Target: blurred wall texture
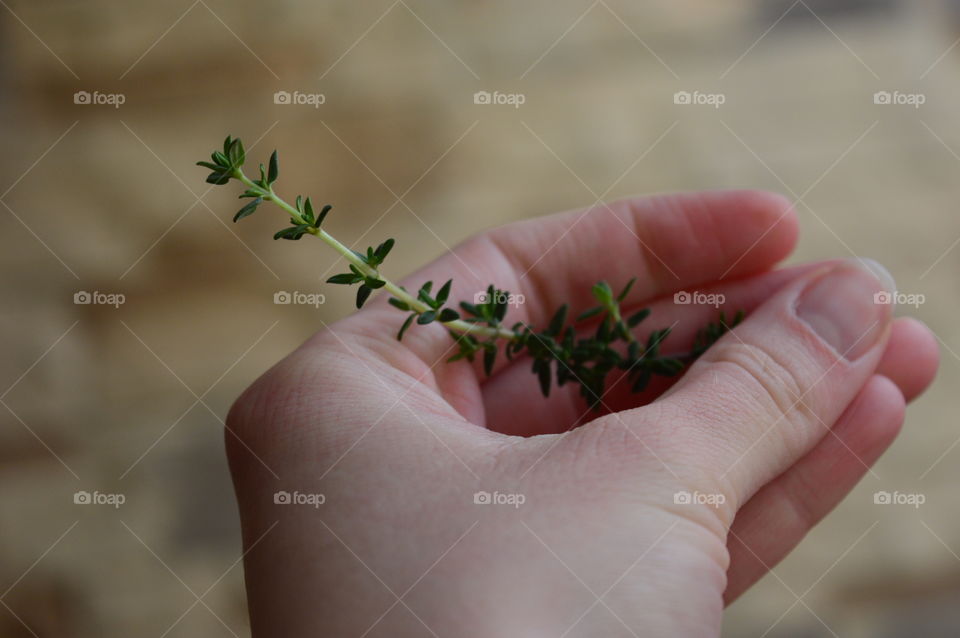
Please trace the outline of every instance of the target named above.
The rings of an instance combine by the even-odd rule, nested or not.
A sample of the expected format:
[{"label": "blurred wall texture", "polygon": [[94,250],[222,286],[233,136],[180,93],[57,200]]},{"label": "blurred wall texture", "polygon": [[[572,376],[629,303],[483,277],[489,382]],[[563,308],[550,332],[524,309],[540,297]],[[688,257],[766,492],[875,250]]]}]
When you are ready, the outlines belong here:
[{"label": "blurred wall texture", "polygon": [[[222,450],[222,421],[235,395],[326,321],[350,312],[349,293],[320,286],[336,260],[311,246],[269,242],[277,220],[264,215],[233,227],[234,195],[209,189],[195,163],[229,133],[242,136],[256,158],[281,148],[285,181],[336,205],[332,226],[350,243],[397,237],[393,268],[408,271],[476,231],[511,220],[643,192],[753,186],[785,192],[797,201],[803,234],[795,261],[853,254],[881,258],[906,292],[924,301],[908,311],[927,321],[944,345],[940,382],[908,414],[906,432],[859,489],[782,564],[729,611],[729,636],[859,636],[956,635],[960,629],[960,503],[955,394],[960,346],[958,307],[960,152],[957,11],[948,2],[623,0],[545,2],[395,0],[251,3],[204,0],[153,3],[0,1],[0,169],[0,259],[4,261],[0,383],[0,636],[246,636],[237,514]],[[924,493],[920,509],[874,505],[876,490]],[[277,291],[326,292],[321,307],[273,304]],[[74,504],[77,491],[124,496],[118,507]],[[474,103],[477,91],[523,95],[521,105]]]}]

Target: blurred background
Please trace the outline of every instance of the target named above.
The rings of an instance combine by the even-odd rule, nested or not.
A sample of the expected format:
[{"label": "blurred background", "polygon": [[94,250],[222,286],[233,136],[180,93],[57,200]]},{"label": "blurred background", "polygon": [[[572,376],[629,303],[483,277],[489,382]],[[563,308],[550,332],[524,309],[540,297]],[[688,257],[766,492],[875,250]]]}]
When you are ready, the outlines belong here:
[{"label": "blurred background", "polygon": [[[325,322],[351,312],[351,294],[320,285],[336,259],[313,245],[271,242],[280,216],[260,215],[233,227],[236,193],[210,189],[196,166],[229,133],[242,136],[253,159],[281,148],[283,183],[337,206],[328,223],[343,240],[361,245],[396,236],[393,271],[406,273],[480,229],[517,219],[639,193],[752,186],[785,192],[797,202],[803,234],[794,261],[861,254],[882,259],[917,306],[898,309],[927,321],[943,344],[940,381],[908,411],[905,433],[853,495],[782,564],[731,608],[725,625],[728,636],[954,636],[960,632],[960,440],[954,390],[960,380],[957,273],[960,262],[960,129],[957,125],[960,3],[884,0],[696,0],[523,2],[393,0],[249,3],[203,0],[154,3],[1,0],[0,18],[0,260],[4,261],[0,382],[0,636],[248,636],[237,515],[222,448],[222,420],[237,393]],[[874,504],[875,491],[923,495],[921,507]],[[326,293],[324,305],[274,304],[277,292]],[[86,493],[109,504],[75,504]]]}]

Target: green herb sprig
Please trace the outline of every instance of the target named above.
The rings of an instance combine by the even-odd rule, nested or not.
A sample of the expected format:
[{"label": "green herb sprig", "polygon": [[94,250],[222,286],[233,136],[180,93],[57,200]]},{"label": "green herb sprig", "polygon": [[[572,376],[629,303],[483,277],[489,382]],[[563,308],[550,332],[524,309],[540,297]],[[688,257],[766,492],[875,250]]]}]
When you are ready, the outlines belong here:
[{"label": "green herb sprig", "polygon": [[[357,286],[356,307],[361,308],[375,290],[384,289],[390,294],[389,303],[407,315],[396,336],[399,341],[412,325],[441,324],[450,334],[459,350],[448,361],[481,357],[486,375],[491,374],[503,340],[503,353],[510,359],[525,355],[532,361],[532,372],[537,375],[542,393],[548,397],[554,379],[558,386],[576,382],[582,397],[594,410],[601,407],[608,375],[618,370],[629,379],[633,393],[644,390],[653,376],[675,376],[744,318],[741,311],[728,323],[723,313],[697,333],[692,349],[685,354],[665,355],[660,349],[671,328],[652,331],[645,343],[636,339],[631,331],[651,314],[644,308],[624,318],[620,308],[636,279],[631,279],[616,296],[605,280],[593,285],[592,292],[598,304],[569,321],[567,304],[556,310],[546,328],[540,331],[520,321],[507,328],[505,323],[510,293],[491,285],[476,303],[460,302],[457,310],[448,304],[452,280],[445,281],[433,294],[433,281],[427,281],[413,294],[382,275],[380,268],[396,243],[392,238],[362,252],[352,251],[321,227],[332,207],[326,204],[317,212],[310,198],[298,195],[292,205],[278,196],[273,187],[279,176],[278,154],[274,150],[266,167],[259,165],[259,180],[250,180],[242,170],[246,157],[241,139],[227,136],[221,149],[212,153],[210,162],[202,161],[197,164],[211,170],[206,182],[222,186],[234,178],[247,188],[239,197],[251,199],[234,216],[234,223],[253,214],[264,201],[276,205],[290,216],[290,225],[274,233],[274,239],[297,240],[312,234],[335,250],[347,261],[349,271],[331,276],[326,283]],[[592,336],[578,336],[589,320],[597,322]]]}]

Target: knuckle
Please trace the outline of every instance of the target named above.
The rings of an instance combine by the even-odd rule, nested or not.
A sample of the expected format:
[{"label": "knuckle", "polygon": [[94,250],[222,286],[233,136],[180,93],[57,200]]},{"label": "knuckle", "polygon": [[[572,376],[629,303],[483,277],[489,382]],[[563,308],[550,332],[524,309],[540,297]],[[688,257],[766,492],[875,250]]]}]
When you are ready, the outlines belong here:
[{"label": "knuckle", "polygon": [[317,387],[316,374],[294,361],[291,355],[260,376],[235,400],[229,411],[224,425],[227,454],[232,463],[250,459],[253,455],[260,456],[270,455],[279,443],[293,435],[300,414],[309,407],[308,396],[310,387]]},{"label": "knuckle", "polygon": [[799,374],[796,363],[784,362],[764,348],[753,344],[737,343],[732,345],[719,344],[711,354],[711,364],[726,368],[726,374],[734,374],[745,382],[744,386],[757,409],[761,411],[761,417],[774,421],[785,420],[799,426],[809,422],[814,416],[803,399],[809,390]]}]

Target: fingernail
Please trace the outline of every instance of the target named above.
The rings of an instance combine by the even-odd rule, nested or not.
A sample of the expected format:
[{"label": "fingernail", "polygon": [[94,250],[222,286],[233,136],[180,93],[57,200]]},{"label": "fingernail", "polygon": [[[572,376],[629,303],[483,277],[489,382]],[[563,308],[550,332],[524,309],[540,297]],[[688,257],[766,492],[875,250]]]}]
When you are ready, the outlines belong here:
[{"label": "fingernail", "polygon": [[852,259],[842,263],[807,285],[799,297],[796,308],[797,316],[811,327],[816,334],[847,360],[854,361],[872,348],[883,335],[892,315],[892,309],[896,288],[893,278],[883,266],[871,259]]}]

